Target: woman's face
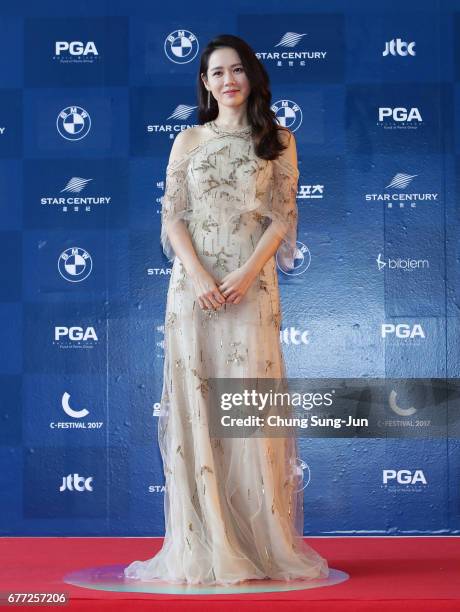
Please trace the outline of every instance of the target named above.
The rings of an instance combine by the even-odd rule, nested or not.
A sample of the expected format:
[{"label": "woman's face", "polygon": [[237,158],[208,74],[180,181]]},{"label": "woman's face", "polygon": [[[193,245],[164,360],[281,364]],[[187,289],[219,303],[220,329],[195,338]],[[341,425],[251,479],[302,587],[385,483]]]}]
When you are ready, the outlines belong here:
[{"label": "woman's face", "polygon": [[207,88],[215,98],[219,106],[236,107],[244,103],[250,94],[250,84],[244,69],[241,63],[239,55],[233,48],[227,47],[217,49],[210,55],[207,75],[201,77]]}]

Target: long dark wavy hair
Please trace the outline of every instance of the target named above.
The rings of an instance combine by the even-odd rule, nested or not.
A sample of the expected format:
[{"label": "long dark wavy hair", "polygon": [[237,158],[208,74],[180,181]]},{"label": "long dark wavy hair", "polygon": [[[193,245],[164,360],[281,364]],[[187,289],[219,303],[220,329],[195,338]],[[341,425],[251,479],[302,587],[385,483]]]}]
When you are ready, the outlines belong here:
[{"label": "long dark wavy hair", "polygon": [[270,109],[271,95],[269,77],[265,68],[259,60],[250,46],[242,39],[236,36],[228,34],[221,34],[210,41],[202,53],[200,61],[200,67],[198,77],[198,120],[201,125],[218,117],[218,103],[210,93],[210,104],[208,108],[208,93],[201,78],[201,74],[207,75],[209,64],[209,59],[214,50],[224,47],[231,47],[237,52],[250,84],[251,90],[247,100],[247,114],[248,120],[252,127],[252,133],[254,138],[255,152],[258,157],[269,160],[276,159],[287,146],[279,139],[279,130],[290,132],[278,124],[275,113]]}]

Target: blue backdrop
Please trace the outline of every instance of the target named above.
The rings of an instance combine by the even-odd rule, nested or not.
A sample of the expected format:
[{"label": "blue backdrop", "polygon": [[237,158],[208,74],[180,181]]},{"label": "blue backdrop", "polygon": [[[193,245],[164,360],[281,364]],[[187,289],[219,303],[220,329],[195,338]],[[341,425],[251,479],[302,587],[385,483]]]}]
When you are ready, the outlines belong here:
[{"label": "blue backdrop", "polygon": [[[300,169],[298,255],[293,273],[279,272],[283,313],[281,337],[290,377],[456,381],[460,376],[459,214],[458,209],[459,144],[460,2],[308,2],[180,2],[164,7],[146,0],[68,3],[44,1],[3,5],[0,20],[0,311],[3,324],[0,329],[0,448],[1,534],[6,535],[163,535],[163,477],[156,430],[162,378],[164,308],[170,270],[159,245],[160,205],[167,159],[175,134],[196,122],[196,82],[200,52],[214,35],[231,32],[245,38],[265,64],[271,78],[273,107],[279,120],[296,133]],[[460,530],[460,449],[457,422],[459,399],[441,402],[436,430],[432,427],[433,407],[396,384],[383,409],[398,435],[302,438],[299,443],[299,465],[304,472],[305,534],[458,534]]]}]

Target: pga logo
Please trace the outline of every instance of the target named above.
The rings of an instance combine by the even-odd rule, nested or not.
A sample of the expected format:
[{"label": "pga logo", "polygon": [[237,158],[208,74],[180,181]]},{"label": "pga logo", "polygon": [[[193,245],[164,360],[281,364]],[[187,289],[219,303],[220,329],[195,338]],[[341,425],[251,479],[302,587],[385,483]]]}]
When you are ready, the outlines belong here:
[{"label": "pga logo", "polygon": [[422,122],[422,118],[419,109],[415,107],[408,109],[401,107],[397,107],[393,108],[389,107],[379,107],[378,111],[379,121],[380,123],[391,117],[394,121],[399,123],[408,121],[406,122],[415,121]]},{"label": "pga logo", "polygon": [[61,340],[63,338],[67,338],[72,341],[81,341],[92,340],[97,341],[98,339],[97,335],[95,331],[94,327],[88,327],[84,330],[82,327],[72,326],[74,327],[59,326],[55,326],[54,331],[54,340],[57,341]]},{"label": "pga logo", "polygon": [[403,470],[383,469],[383,484],[388,484],[393,481],[395,481],[399,484],[414,484],[421,483],[426,485],[427,481],[424,474],[422,470],[415,470],[413,473],[409,470]]},{"label": "pga logo", "polygon": [[390,323],[386,323],[381,325],[381,337],[385,338],[389,335],[393,335],[401,339],[405,339],[409,338],[412,339],[418,337],[422,338],[426,338],[425,332],[420,324],[415,324],[411,327],[410,325],[406,324],[399,324],[395,325]]},{"label": "pga logo", "polygon": [[62,53],[67,53],[72,56],[76,57],[89,55],[98,56],[98,52],[94,41],[89,41],[86,43],[79,41],[74,41],[70,42],[66,41],[55,41],[55,54],[58,58]]}]

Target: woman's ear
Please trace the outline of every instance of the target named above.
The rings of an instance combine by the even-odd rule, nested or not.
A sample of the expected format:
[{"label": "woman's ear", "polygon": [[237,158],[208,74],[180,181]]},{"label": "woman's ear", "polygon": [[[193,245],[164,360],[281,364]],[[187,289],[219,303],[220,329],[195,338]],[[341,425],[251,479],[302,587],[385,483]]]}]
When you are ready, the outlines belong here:
[{"label": "woman's ear", "polygon": [[209,91],[208,89],[208,85],[207,80],[204,74],[202,73],[201,73],[200,77],[206,89]]}]

